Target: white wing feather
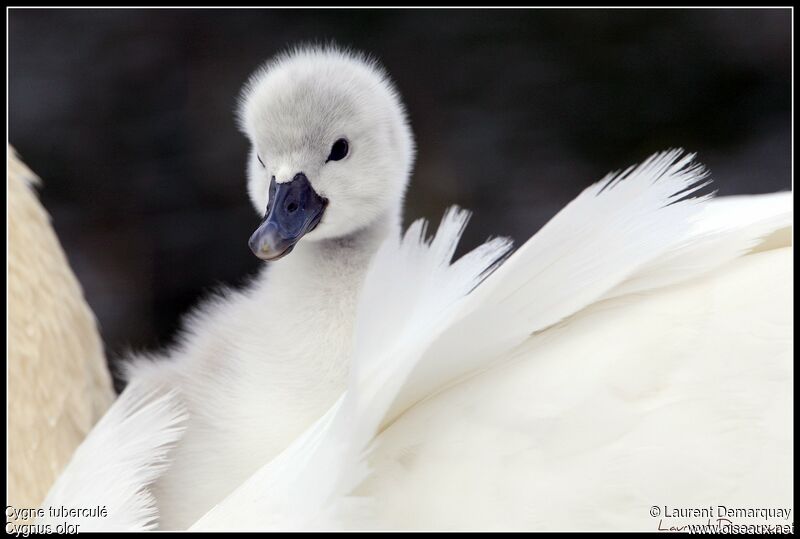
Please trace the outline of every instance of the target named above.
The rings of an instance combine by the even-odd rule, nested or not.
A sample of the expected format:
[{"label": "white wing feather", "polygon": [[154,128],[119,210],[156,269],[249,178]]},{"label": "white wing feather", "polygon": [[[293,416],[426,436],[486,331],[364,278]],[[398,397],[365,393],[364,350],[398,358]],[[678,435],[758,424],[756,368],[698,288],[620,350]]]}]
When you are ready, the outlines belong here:
[{"label": "white wing feather", "polygon": [[[792,250],[785,247],[743,256],[704,277],[653,291],[599,302],[530,339],[503,358],[502,364],[444,390],[412,407],[381,433],[369,462],[373,472],[354,494],[373,500],[371,520],[351,518],[341,528],[469,530],[658,530],[717,521],[719,505],[729,508],[793,508],[792,393]],[[712,508],[713,518],[652,518],[652,508]],[[787,519],[729,519],[737,523],[792,524],[794,513]]]},{"label": "white wing feather", "polygon": [[386,424],[412,405],[441,387],[486,366],[507,351],[525,341],[532,333],[541,331],[597,301],[652,262],[686,240],[691,234],[693,220],[704,210],[708,197],[687,197],[708,184],[704,167],[692,163],[694,155],[683,155],[680,149],[654,155],[638,166],[629,168],[621,174],[612,173],[586,189],[531,238],[470,296],[461,319],[439,337],[419,363],[393,405]]},{"label": "white wing feather", "polygon": [[[78,448],[67,466],[49,492],[41,507],[48,512],[48,516],[36,522],[42,525],[67,523],[80,526],[79,531],[140,531],[154,529],[157,523],[157,510],[155,500],[148,489],[168,465],[168,451],[182,436],[185,413],[176,393],[172,391],[164,393],[147,385],[133,381],[123,392]],[[49,516],[49,508],[105,508],[108,514],[104,517],[91,516],[67,518]]]},{"label": "white wing feather", "polygon": [[793,220],[791,191],[757,196],[740,196],[712,199],[705,203],[702,211],[692,219],[688,234],[663,254],[639,270],[629,279],[606,296],[611,297],[640,292],[688,280],[714,270],[751,250],[769,235],[789,228]]}]

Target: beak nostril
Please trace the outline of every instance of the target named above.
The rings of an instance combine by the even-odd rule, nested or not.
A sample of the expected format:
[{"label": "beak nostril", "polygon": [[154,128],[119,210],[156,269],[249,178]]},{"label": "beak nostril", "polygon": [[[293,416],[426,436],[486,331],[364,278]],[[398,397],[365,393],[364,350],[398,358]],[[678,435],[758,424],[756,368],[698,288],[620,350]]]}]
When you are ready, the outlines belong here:
[{"label": "beak nostril", "polygon": [[288,205],[287,205],[286,209],[288,213],[292,213],[296,211],[298,208],[298,204],[294,202],[292,202]]}]

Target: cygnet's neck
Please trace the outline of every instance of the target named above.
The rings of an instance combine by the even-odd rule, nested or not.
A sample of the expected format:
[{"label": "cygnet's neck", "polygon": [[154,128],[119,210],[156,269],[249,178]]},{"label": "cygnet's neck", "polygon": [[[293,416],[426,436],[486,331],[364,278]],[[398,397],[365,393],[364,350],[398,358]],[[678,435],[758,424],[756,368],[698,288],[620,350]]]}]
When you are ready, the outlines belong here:
[{"label": "cygnet's neck", "polygon": [[369,225],[346,236],[330,239],[314,241],[300,241],[292,252],[282,259],[272,263],[261,275],[259,279],[271,296],[279,295],[294,294],[298,302],[303,302],[308,305],[322,303],[316,307],[322,308],[326,305],[336,308],[333,304],[349,303],[360,288],[371,260],[381,244],[391,234],[398,235],[400,231],[399,219],[388,212]]},{"label": "cygnet's neck", "polygon": [[[274,391],[286,407],[296,406],[319,415],[343,390],[349,369],[359,294],[371,260],[388,234],[399,234],[399,224],[389,219],[381,219],[346,237],[328,240],[299,242],[294,251],[281,260],[271,263],[258,277],[254,298],[264,311],[263,321],[267,325],[257,331],[267,341],[263,347],[269,354],[259,356],[259,365],[248,367],[248,376],[260,383],[259,394],[264,391],[264,383],[273,383],[279,388]],[[301,388],[288,395],[281,387]],[[257,376],[257,369],[264,369],[264,376]]]}]

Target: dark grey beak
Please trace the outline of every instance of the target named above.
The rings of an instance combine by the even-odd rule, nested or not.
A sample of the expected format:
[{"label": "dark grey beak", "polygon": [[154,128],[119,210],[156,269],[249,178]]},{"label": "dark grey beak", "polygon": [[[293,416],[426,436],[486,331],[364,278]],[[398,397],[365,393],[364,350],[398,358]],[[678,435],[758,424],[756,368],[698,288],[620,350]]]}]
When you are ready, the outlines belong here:
[{"label": "dark grey beak", "polygon": [[253,253],[262,260],[276,260],[288,254],[299,240],[318,225],[329,201],[315,192],[305,174],[299,173],[289,182],[277,184],[273,175],[269,189],[269,199],[264,220],[250,238],[249,245]]}]

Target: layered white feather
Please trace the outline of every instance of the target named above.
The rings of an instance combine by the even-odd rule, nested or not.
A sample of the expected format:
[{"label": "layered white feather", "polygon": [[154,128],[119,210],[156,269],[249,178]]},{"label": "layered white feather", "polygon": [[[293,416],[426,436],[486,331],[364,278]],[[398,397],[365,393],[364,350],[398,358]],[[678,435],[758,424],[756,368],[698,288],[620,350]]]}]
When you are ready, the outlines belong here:
[{"label": "layered white feather", "polygon": [[[371,520],[350,519],[341,528],[468,530],[659,530],[717,522],[719,508],[793,508],[792,417],[792,249],[784,247],[744,256],[699,278],[648,292],[598,302],[543,332],[537,333],[501,359],[500,365],[443,390],[409,409],[379,435],[369,462],[373,472],[354,494],[373,500]],[[712,508],[712,518],[652,517],[652,509]],[[757,524],[792,524],[793,512],[788,519],[759,519]],[[737,524],[756,520],[732,518]]]},{"label": "layered white feather", "polygon": [[674,150],[653,155],[644,162],[621,173],[613,173],[587,188],[552,219],[473,293],[464,308],[461,319],[441,335],[426,353],[393,405],[387,423],[412,405],[444,385],[488,365],[505,352],[525,341],[532,333],[543,330],[595,302],[650,263],[684,242],[691,235],[692,223],[703,210],[708,196],[689,198],[693,193],[707,185],[705,168],[692,162],[694,155]]},{"label": "layered white feather", "polygon": [[[155,500],[148,488],[166,468],[169,462],[169,451],[182,435],[185,414],[175,390],[165,392],[146,384],[133,381],[123,392],[78,448],[64,471],[51,489],[41,507],[48,513],[45,517],[36,521],[38,525],[70,523],[79,526],[78,531],[140,531],[153,529],[157,523],[158,516]],[[65,518],[49,512],[51,508],[55,510],[68,509],[105,509],[104,516],[88,513],[84,516]]]},{"label": "layered white feather", "polygon": [[749,251],[768,236],[791,226],[793,213],[791,191],[757,196],[739,196],[710,199],[703,206],[703,211],[693,216],[688,233],[680,238],[663,254],[637,271],[633,276],[611,291],[606,297],[611,297],[640,292],[669,285],[700,276],[722,266]]}]

